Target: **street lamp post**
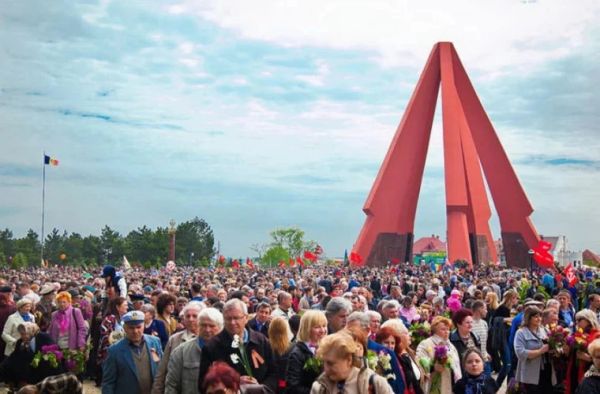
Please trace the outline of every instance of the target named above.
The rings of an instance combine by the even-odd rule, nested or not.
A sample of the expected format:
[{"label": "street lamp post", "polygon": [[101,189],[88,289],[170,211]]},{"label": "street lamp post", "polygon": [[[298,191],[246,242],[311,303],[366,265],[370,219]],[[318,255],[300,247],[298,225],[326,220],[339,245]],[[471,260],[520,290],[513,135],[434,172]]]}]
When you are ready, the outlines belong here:
[{"label": "street lamp post", "polygon": [[533,259],[534,251],[531,249],[528,250],[528,251],[530,266],[530,277],[533,278]]}]

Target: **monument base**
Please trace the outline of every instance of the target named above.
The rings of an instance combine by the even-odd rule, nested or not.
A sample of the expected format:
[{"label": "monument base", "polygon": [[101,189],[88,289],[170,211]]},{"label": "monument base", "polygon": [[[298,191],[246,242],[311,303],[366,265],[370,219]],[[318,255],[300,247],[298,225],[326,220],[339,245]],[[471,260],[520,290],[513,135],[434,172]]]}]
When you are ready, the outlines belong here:
[{"label": "monument base", "polygon": [[520,268],[529,268],[531,263],[529,254],[528,252],[530,248],[527,245],[524,239],[520,233],[506,232],[502,232],[501,234],[506,263],[507,267]]},{"label": "monument base", "polygon": [[370,266],[382,266],[395,259],[400,259],[401,263],[408,262],[412,262],[412,248],[414,235],[411,233],[400,234],[396,233],[379,233],[377,237],[366,261],[366,264]]}]

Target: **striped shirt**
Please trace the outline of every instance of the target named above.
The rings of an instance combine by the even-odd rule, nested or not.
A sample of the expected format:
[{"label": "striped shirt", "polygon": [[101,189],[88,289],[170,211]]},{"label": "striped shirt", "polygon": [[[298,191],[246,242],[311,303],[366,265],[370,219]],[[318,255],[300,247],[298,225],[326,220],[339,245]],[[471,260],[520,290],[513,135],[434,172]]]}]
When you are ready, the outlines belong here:
[{"label": "striped shirt", "polygon": [[486,360],[488,355],[486,347],[487,343],[488,333],[488,327],[487,322],[483,319],[473,319],[472,332],[478,336],[480,340],[481,346],[481,351]]}]

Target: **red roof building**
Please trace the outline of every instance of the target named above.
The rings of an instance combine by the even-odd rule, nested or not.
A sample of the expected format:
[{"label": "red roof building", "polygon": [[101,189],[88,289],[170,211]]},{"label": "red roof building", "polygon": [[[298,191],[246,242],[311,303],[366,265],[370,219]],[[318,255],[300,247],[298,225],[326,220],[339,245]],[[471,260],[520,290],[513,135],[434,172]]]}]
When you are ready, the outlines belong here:
[{"label": "red roof building", "polygon": [[446,252],[446,243],[440,240],[438,236],[433,235],[430,237],[424,237],[417,240],[413,245],[413,255],[421,255],[428,252]]}]

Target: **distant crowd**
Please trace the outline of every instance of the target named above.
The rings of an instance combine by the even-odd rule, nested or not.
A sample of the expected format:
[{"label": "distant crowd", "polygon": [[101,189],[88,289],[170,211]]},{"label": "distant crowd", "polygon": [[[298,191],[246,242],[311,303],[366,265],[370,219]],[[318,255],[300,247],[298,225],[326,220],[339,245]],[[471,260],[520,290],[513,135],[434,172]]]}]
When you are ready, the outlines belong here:
[{"label": "distant crowd", "polygon": [[295,394],[322,393],[473,394],[496,393],[503,385],[509,393],[600,393],[600,271],[583,266],[567,274],[560,269],[527,271],[485,266],[473,271],[457,267],[438,272],[425,265],[392,264],[384,267],[329,266],[318,263],[312,265],[273,269],[171,267],[159,270],[123,269],[108,265],[94,271],[70,267],[35,268],[20,270],[0,269],[0,378],[12,393],[81,393],[85,379],[93,381],[105,393],[221,393],[284,393]]}]

